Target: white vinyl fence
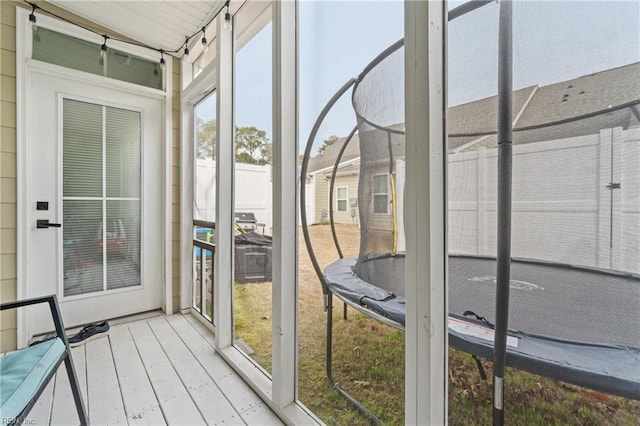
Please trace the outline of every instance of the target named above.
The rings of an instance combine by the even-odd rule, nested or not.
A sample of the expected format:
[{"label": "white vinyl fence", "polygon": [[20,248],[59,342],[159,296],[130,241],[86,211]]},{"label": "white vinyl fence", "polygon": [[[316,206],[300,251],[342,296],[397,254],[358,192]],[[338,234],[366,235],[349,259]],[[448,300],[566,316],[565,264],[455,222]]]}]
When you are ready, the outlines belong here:
[{"label": "white vinyl fence", "polygon": [[[272,184],[271,165],[257,165],[241,163],[236,163],[235,186],[235,212],[250,212],[254,213],[258,223],[266,224],[264,230],[266,234],[271,234],[272,226]],[[204,159],[198,159],[196,163],[194,218],[204,220],[215,221],[215,161]],[[263,230],[259,227],[258,231]]]},{"label": "white vinyl fence", "polygon": [[[314,224],[315,220],[315,186],[312,180],[310,180],[305,184],[306,206],[306,220],[309,225]],[[298,223],[301,224],[301,210],[299,207],[298,212]],[[301,200],[300,196],[298,200]]]},{"label": "white vinyl fence", "polygon": [[[640,272],[640,128],[627,129],[604,129],[599,134],[513,146],[513,188],[512,253],[513,257],[521,257],[634,272]],[[480,148],[476,151],[449,155],[448,171],[449,197],[448,235],[449,253],[496,255],[496,221],[497,149]]]}]

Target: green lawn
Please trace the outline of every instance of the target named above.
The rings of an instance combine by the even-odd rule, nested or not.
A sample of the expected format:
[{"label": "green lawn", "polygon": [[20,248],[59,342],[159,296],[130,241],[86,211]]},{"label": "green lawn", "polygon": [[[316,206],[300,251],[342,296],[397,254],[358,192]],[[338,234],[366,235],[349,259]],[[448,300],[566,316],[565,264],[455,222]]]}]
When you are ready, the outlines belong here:
[{"label": "green lawn", "polygon": [[[376,321],[350,309],[348,320],[342,320],[342,304],[335,302],[334,313],[334,327],[333,374],[337,382],[387,424],[404,424],[404,333]],[[546,424],[589,425],[638,425],[640,417],[640,402],[614,397],[508,368],[505,383],[506,423],[516,425]],[[312,268],[302,241],[299,251],[298,301],[299,399],[328,425],[350,425],[367,424],[366,420],[332,388],[327,379],[325,370],[326,318],[320,284]],[[481,380],[476,364],[468,354],[449,349],[449,423],[453,425],[492,424],[492,392],[491,379]],[[237,284],[234,288],[234,301],[236,338],[241,338],[256,352],[251,356],[266,369],[271,372],[271,283]],[[321,267],[328,265],[336,256],[329,226],[311,226],[310,231]],[[337,225],[344,255],[358,254],[359,232],[355,226]],[[483,362],[488,376],[492,374],[491,363]]]},{"label": "green lawn", "polygon": [[[341,318],[342,306],[334,307],[334,348],[333,375],[339,383],[387,424],[404,424],[404,334],[350,309],[347,321]],[[574,425],[637,425],[640,418],[640,404],[636,401],[617,398],[513,369],[507,369],[505,381],[506,424],[526,425],[541,424]],[[299,383],[299,399],[329,425],[368,424],[329,384],[325,370],[325,314],[319,304],[315,312],[301,312]],[[490,379],[483,381],[480,377],[476,364],[469,354],[449,349],[449,421],[451,425],[488,424],[492,422],[492,407],[491,362],[482,362]],[[235,284],[235,299],[236,337],[242,338],[255,352],[253,358],[271,372],[271,356],[270,283],[255,284]]]}]

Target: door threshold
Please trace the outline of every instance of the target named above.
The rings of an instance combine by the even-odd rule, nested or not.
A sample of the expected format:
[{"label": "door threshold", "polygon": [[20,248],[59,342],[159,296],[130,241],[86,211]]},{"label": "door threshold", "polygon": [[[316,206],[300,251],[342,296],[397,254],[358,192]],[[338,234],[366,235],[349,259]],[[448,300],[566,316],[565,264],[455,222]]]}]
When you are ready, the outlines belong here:
[{"label": "door threshold", "polygon": [[118,317],[109,319],[108,320],[111,326],[132,322],[151,318],[165,315],[164,311],[160,309],[154,309],[156,310],[147,311],[139,313]]},{"label": "door threshold", "polygon": [[[110,326],[113,326],[152,318],[165,315],[164,311],[160,309],[153,310],[107,319]],[[67,336],[72,336],[81,330],[86,324],[81,325],[64,329]],[[35,335],[30,339],[29,343],[32,343],[41,339],[55,332],[53,329],[49,331],[41,334]]]}]

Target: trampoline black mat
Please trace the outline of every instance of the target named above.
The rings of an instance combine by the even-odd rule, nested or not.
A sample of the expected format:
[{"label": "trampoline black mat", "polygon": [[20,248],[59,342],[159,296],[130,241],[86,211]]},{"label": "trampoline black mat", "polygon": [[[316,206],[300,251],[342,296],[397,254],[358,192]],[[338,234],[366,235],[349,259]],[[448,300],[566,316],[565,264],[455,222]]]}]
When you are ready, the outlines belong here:
[{"label": "trampoline black mat", "polygon": [[[557,264],[515,259],[512,263],[510,291],[509,340],[507,364],[521,369],[610,393],[640,399],[640,276]],[[462,315],[465,311],[472,311],[493,323],[495,306],[495,258],[449,256],[449,333],[451,346],[487,358],[492,359],[493,341],[492,329],[484,324]],[[374,258],[358,265],[358,272],[367,271],[368,276],[375,276],[377,286],[361,279],[353,272],[357,258],[345,258],[330,265],[325,271],[329,289],[341,299],[362,307],[364,312],[371,310],[403,329],[405,321],[405,300],[399,289],[404,287],[404,256]],[[386,280],[394,282],[385,288],[384,284]]]},{"label": "trampoline black mat", "polygon": [[[611,273],[599,270],[538,262],[516,260],[512,262],[510,287],[509,328],[537,335],[560,339],[597,344],[618,344],[640,347],[640,279],[629,274]],[[449,312],[461,314],[467,310],[471,310],[494,323],[496,259],[451,256],[449,263]]]}]

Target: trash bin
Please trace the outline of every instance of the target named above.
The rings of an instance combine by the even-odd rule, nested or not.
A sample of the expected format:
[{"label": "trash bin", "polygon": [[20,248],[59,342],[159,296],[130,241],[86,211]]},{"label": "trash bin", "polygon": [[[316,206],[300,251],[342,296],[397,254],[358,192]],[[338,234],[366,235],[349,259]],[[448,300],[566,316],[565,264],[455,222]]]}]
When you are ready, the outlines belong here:
[{"label": "trash bin", "polygon": [[240,283],[264,282],[272,280],[272,246],[260,246],[244,245],[235,247],[235,280]]},{"label": "trash bin", "polygon": [[264,282],[272,280],[272,242],[271,237],[259,234],[255,232],[249,232],[235,236],[235,280],[240,283]]}]

